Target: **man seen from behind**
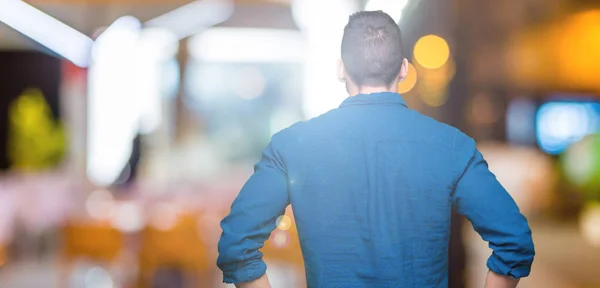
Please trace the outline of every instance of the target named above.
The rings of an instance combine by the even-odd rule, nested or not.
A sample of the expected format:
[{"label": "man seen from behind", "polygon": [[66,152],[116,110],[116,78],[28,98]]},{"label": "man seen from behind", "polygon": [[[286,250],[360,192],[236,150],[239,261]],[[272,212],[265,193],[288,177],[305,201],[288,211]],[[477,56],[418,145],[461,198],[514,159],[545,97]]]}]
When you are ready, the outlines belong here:
[{"label": "man seen from behind", "polygon": [[283,214],[288,204],[292,206],[304,259],[307,287],[448,287],[448,250],[451,211],[453,207],[468,219],[493,251],[487,262],[488,272],[486,288],[515,287],[520,279],[529,275],[535,253],[529,225],[514,201],[489,170],[487,164],[472,139],[453,127],[440,123],[409,108],[397,90],[398,83],[406,77],[408,63],[403,54],[400,29],[391,17],[381,11],[353,13],[344,31],[338,77],[346,84],[349,96],[338,108],[312,120],[297,123],[273,136],[251,176],[233,203],[230,214],[220,223],[223,231],[219,245],[218,267],[224,272],[224,283],[235,283],[237,287],[270,287],[260,249],[276,227],[276,219]]}]

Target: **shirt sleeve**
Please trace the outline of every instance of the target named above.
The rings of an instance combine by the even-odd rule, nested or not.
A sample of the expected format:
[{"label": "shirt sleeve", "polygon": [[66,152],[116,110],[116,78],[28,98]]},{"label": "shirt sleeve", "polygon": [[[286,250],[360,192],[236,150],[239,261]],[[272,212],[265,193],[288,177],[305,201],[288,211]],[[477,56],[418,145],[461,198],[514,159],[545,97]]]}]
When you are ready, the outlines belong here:
[{"label": "shirt sleeve", "polygon": [[518,279],[529,275],[535,252],[530,229],[526,218],[522,215],[513,199],[497,180],[494,174],[488,170],[488,165],[482,155],[476,148],[475,141],[459,132],[455,141],[455,149],[456,163],[465,168],[459,170],[460,177],[455,186],[452,197],[452,201],[457,210],[468,219],[476,230],[493,251],[487,262],[487,267],[496,273]]},{"label": "shirt sleeve", "polygon": [[259,250],[276,227],[276,219],[285,213],[285,209],[289,203],[287,187],[287,179],[285,166],[277,150],[276,134],[267,148],[263,152],[261,160],[254,167],[255,172],[246,183],[232,205],[230,214],[221,221],[222,234],[218,246],[219,256],[216,264],[223,272],[223,282],[228,283],[238,283],[252,281],[263,275],[266,271],[266,265],[262,259],[263,254]]}]

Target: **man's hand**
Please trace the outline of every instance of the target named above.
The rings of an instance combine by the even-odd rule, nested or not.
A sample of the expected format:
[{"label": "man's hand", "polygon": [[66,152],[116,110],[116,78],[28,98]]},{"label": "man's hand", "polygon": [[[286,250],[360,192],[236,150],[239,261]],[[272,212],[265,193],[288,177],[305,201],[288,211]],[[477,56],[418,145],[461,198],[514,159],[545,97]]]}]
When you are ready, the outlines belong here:
[{"label": "man's hand", "polygon": [[516,288],[519,282],[519,279],[514,279],[514,278],[498,274],[490,270],[487,275],[486,282],[484,287],[487,288]]},{"label": "man's hand", "polygon": [[255,280],[249,282],[245,282],[236,284],[234,285],[238,288],[271,288],[271,286],[266,273],[259,278]]}]

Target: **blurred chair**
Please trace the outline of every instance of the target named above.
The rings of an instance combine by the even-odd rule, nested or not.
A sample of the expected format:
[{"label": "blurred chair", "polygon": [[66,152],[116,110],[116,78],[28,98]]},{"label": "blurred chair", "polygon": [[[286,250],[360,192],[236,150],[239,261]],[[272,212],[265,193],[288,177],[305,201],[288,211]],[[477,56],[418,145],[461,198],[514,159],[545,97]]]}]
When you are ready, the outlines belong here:
[{"label": "blurred chair", "polygon": [[140,271],[138,287],[150,287],[153,277],[158,270],[162,268],[172,268],[179,269],[184,272],[186,280],[187,287],[210,287],[210,283],[214,270],[214,263],[209,262],[208,247],[201,239],[200,235],[202,228],[198,222],[198,215],[190,214],[178,215],[176,222],[170,227],[165,227],[168,229],[158,229],[152,226],[146,226],[142,232],[139,263]]},{"label": "blurred chair", "polygon": [[91,222],[89,223],[68,223],[63,229],[63,256],[66,260],[71,261],[77,258],[86,258],[102,262],[110,262],[115,260],[119,255],[124,245],[124,236],[121,231],[113,227],[108,223]]},{"label": "blurred chair", "polygon": [[6,248],[1,242],[0,245],[0,268],[1,268],[6,264],[7,260]]},{"label": "blurred chair", "polygon": [[108,267],[115,263],[123,250],[125,241],[125,237],[122,232],[113,227],[107,222],[83,222],[81,223],[69,222],[62,228],[62,242],[63,240],[61,255],[61,287],[67,287],[67,281],[72,269],[71,269],[75,261],[82,259],[90,260],[98,264]]}]

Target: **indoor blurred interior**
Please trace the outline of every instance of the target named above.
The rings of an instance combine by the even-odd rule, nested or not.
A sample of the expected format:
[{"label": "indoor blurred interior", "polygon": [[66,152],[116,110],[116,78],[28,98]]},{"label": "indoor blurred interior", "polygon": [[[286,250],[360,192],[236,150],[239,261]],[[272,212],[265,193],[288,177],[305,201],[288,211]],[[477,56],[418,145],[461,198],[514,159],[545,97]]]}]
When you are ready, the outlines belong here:
[{"label": "indoor blurred interior", "polygon": [[[213,0],[0,0],[0,287],[60,287],[105,288],[150,287],[226,287],[215,264],[221,221],[272,135],[295,122],[312,118],[338,106],[348,96],[335,71],[343,28],[351,13],[362,10],[383,10],[395,18],[403,31],[405,55],[411,63],[407,79],[398,88],[411,108],[455,126],[476,139],[493,172],[521,207],[532,228],[537,253],[531,276],[521,282],[520,288],[600,288],[600,0]],[[305,287],[303,262],[291,209],[279,218],[278,226],[263,249],[273,287]],[[450,247],[450,287],[482,287],[487,270],[485,263],[491,251],[466,220],[455,216]]]}]

